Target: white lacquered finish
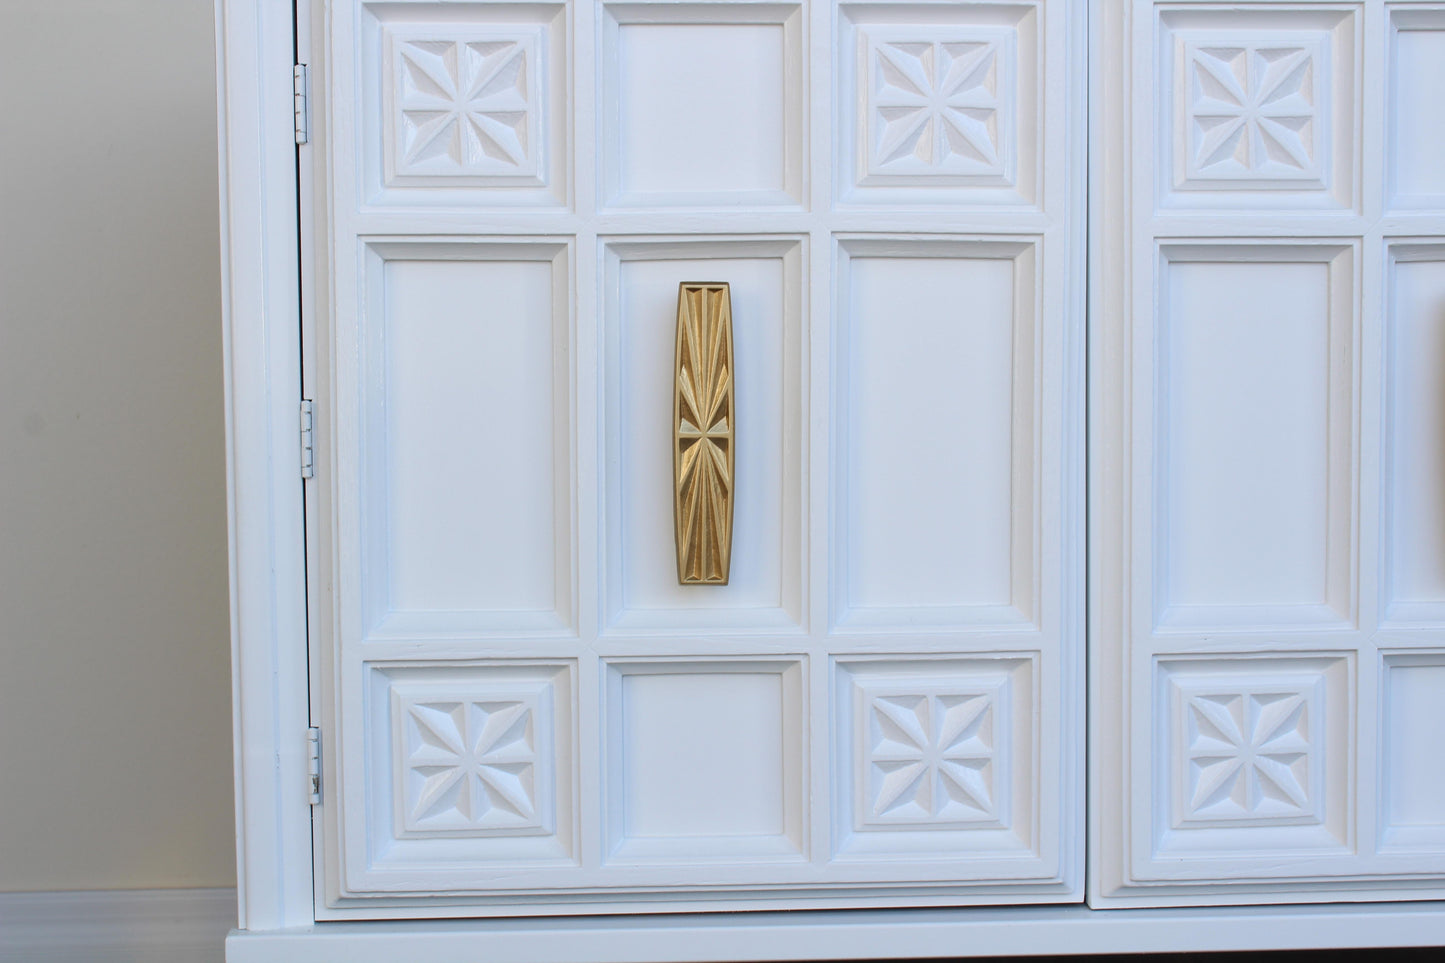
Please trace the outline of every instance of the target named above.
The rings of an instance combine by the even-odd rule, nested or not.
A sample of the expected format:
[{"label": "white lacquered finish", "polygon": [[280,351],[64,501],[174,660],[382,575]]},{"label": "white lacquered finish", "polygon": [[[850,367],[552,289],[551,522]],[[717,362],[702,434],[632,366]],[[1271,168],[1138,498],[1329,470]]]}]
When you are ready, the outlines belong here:
[{"label": "white lacquered finish", "polygon": [[419,957],[446,963],[484,959],[498,963],[661,963],[680,960],[723,963],[739,960],[898,959],[1144,953],[1380,947],[1417,947],[1445,944],[1445,918],[1437,902],[1386,906],[1252,907],[1100,911],[1077,906],[694,915],[546,920],[441,921],[425,923],[332,923],[300,931],[231,935],[226,947],[229,963],[301,963],[339,959],[367,963]]},{"label": "white lacquered finish", "polygon": [[[314,118],[303,158],[311,278],[308,377],[318,422],[310,563],[314,718],[322,733],[323,794],[316,821],[317,915],[335,918],[1078,900],[1082,851],[1082,91],[1083,3],[348,2],[307,19]],[[728,282],[734,311],[736,488],[730,582],[724,587],[676,583],[669,419],[678,283]]]},{"label": "white lacquered finish", "polygon": [[[315,246],[300,260],[288,217],[294,191],[290,4],[218,2],[231,496],[240,926],[228,942],[228,959],[389,959],[420,954],[439,959],[747,959],[747,958],[885,958],[1012,953],[1149,952],[1445,944],[1441,902],[1366,904],[1439,891],[1426,865],[1420,886],[1375,870],[1357,877],[1235,881],[1222,875],[1176,888],[1132,885],[1122,890],[1122,723],[1136,714],[1111,683],[1125,667],[1118,629],[1121,610],[1109,607],[1105,585],[1117,585],[1125,543],[1115,537],[1097,541],[1093,558],[1093,824],[1090,884],[1100,904],[1243,903],[1323,899],[1356,902],[1325,907],[1216,906],[1164,910],[1088,910],[1081,907],[900,908],[848,912],[682,914],[525,920],[315,923],[307,779],[301,485],[298,480],[294,335],[298,263],[303,277],[316,276]],[[1387,8],[1339,6],[1350,16],[1360,14],[1369,50],[1404,49],[1364,92],[1405,90],[1381,136],[1426,147],[1386,153],[1383,165],[1367,143],[1361,160],[1362,183],[1344,196],[1382,213],[1373,226],[1358,227],[1359,210],[1339,216],[1344,228],[1312,235],[1273,215],[1267,228],[1236,220],[1224,240],[1273,239],[1317,257],[1239,262],[1243,268],[1287,262],[1293,274],[1332,282],[1339,254],[1358,255],[1363,296],[1384,296],[1386,331],[1351,347],[1366,373],[1373,358],[1374,378],[1349,379],[1368,414],[1368,398],[1378,401],[1353,438],[1374,431],[1389,442],[1359,469],[1362,504],[1385,506],[1357,511],[1370,525],[1355,525],[1348,542],[1389,577],[1352,564],[1353,580],[1342,597],[1331,586],[1327,567],[1307,581],[1303,567],[1283,573],[1296,580],[1269,617],[1315,617],[1324,632],[1337,620],[1342,598],[1347,612],[1371,610],[1379,625],[1373,647],[1357,644],[1353,661],[1336,655],[1340,646],[1284,650],[1249,662],[1254,693],[1291,688],[1307,706],[1338,704],[1342,675],[1368,739],[1347,730],[1362,761],[1375,769],[1357,786],[1355,836],[1360,866],[1390,866],[1389,857],[1430,860],[1440,847],[1439,768],[1411,764],[1433,748],[1429,733],[1438,731],[1441,656],[1430,640],[1442,625],[1440,548],[1427,535],[1437,510],[1429,446],[1435,412],[1421,401],[1432,393],[1430,307],[1441,295],[1441,227],[1427,200],[1437,194],[1436,167],[1415,162],[1439,150],[1428,89],[1409,86],[1409,62],[1427,73],[1439,3],[1398,3]],[[1129,490],[1120,483],[1129,237],[1135,222],[1121,217],[1095,217],[1090,263],[1094,268],[1094,531],[1117,531]],[[1093,208],[1128,213],[1132,149],[1123,109],[1130,78],[1113,6],[1095,18],[1093,43]],[[744,673],[713,672],[693,700],[658,697],[643,679],[639,703],[685,724],[710,700],[726,703],[731,686],[749,689],[771,707],[789,699],[787,652],[762,651],[742,666]],[[516,705],[551,713],[551,692],[567,690],[574,678],[555,662],[518,652],[505,678],[492,679]],[[895,684],[887,650],[856,660],[822,699],[844,700],[850,687],[857,699]],[[1176,599],[1223,609],[1250,585],[1231,584],[1218,570],[1172,585],[1183,588]],[[1179,659],[1162,681],[1172,700],[1217,686],[1206,660]],[[1011,696],[1024,665],[1003,660],[977,681],[1001,703]],[[838,607],[836,594],[823,610],[846,628],[839,613],[877,615],[882,623],[899,588],[874,581],[883,604]],[[798,231],[792,213],[732,217],[751,245],[765,228]],[[981,598],[954,598],[953,625],[1003,597],[997,580]],[[788,828],[743,811],[736,827],[789,840]],[[488,222],[518,243],[546,233],[497,215]],[[1328,518],[1299,527],[1295,544],[1331,543]],[[312,550],[332,536],[309,485]],[[395,697],[413,706],[427,675],[399,676]],[[1199,242],[1219,239],[1205,230],[1162,239],[1186,255]],[[800,583],[801,612],[819,611],[816,571]],[[641,800],[644,826],[677,828],[657,819],[659,799]],[[538,735],[536,757],[557,751],[555,712],[550,734]],[[886,290],[889,271],[866,273],[862,292]],[[830,217],[866,235],[869,226],[842,207]],[[762,893],[752,908],[805,905]],[[579,530],[578,564],[600,546]],[[637,223],[677,232],[649,212],[637,210]],[[308,370],[307,394],[324,387],[325,370]],[[831,461],[815,448],[803,464],[819,472]],[[1365,331],[1382,316],[1369,310],[1349,322]],[[544,192],[518,184],[528,203],[545,203]],[[1297,415],[1333,437],[1317,411]],[[1011,235],[1006,216],[977,222]],[[619,660],[617,679],[637,678],[633,663]],[[333,427],[326,418],[317,424],[323,451]],[[417,233],[452,244],[457,238],[421,227]],[[326,90],[313,91],[313,110],[326,111]],[[1367,131],[1386,123],[1362,106]],[[541,592],[532,594],[533,611],[551,612]],[[302,179],[302,204],[311,207],[311,179]],[[810,247],[809,271],[829,262]],[[1185,273],[1211,260],[1179,258]],[[537,586],[542,565],[518,576]],[[879,908],[891,897],[871,893],[862,897]],[[545,258],[518,258],[532,274]],[[656,661],[667,639],[636,662]],[[1369,254],[1390,238],[1389,258]],[[1299,372],[1329,384],[1335,373]],[[1312,335],[1315,351],[1328,339],[1317,327]],[[924,900],[906,892],[893,895],[903,904]],[[314,330],[303,327],[303,344],[314,347]],[[1273,9],[1305,9],[1309,4],[1276,4]],[[544,403],[532,393],[534,419]],[[714,665],[729,653],[701,656]],[[744,908],[710,899],[709,907]],[[1374,672],[1372,685],[1363,685],[1364,671]]]},{"label": "white lacquered finish", "polygon": [[1431,898],[1445,893],[1439,752],[1430,738],[1442,692],[1441,600],[1445,568],[1439,395],[1444,381],[1445,205],[1439,192],[1438,83],[1442,7],[1424,3],[1110,3],[1096,22],[1092,207],[1111,213],[1092,222],[1091,779],[1093,805],[1091,906]]},{"label": "white lacquered finish", "polygon": [[308,726],[304,507],[298,460],[298,403],[301,396],[298,328],[300,299],[299,255],[291,221],[296,205],[292,37],[293,17],[290,2],[226,3],[217,0],[217,50],[223,311],[228,472],[228,529],[230,550],[239,922],[243,926],[268,929],[306,924],[314,919],[308,854],[311,830],[306,732]]}]

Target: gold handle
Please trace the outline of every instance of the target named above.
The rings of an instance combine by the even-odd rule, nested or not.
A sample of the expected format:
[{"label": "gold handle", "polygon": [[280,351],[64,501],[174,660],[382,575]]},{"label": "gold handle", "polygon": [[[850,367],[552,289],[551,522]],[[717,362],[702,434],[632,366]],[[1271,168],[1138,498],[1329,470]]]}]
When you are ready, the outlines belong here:
[{"label": "gold handle", "polygon": [[734,412],[732,323],[729,284],[684,282],[679,285],[675,357],[674,438],[674,515],[679,584],[727,585],[729,577],[732,531],[735,431]]}]

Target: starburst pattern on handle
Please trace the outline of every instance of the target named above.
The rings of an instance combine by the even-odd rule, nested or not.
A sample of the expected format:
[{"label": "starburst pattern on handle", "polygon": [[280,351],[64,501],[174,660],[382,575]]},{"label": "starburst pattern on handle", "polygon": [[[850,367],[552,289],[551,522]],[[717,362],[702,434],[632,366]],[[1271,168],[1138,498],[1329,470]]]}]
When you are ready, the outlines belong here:
[{"label": "starburst pattern on handle", "polygon": [[725,283],[683,283],[679,286],[675,365],[674,432],[674,511],[679,583],[686,584],[727,584],[729,576],[733,506],[734,456],[734,415],[732,325],[729,285]]}]

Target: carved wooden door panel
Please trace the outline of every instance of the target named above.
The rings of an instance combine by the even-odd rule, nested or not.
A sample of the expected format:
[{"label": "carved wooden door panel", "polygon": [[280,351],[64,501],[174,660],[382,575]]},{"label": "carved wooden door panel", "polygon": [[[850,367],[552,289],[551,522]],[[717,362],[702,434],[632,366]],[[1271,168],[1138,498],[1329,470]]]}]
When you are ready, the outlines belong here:
[{"label": "carved wooden door panel", "polygon": [[[312,8],[301,35],[311,61],[313,136],[304,150],[311,391],[319,418],[316,478],[310,483],[313,698],[323,746],[316,838],[318,915],[330,918],[1062,901],[1082,898],[1084,2],[472,2],[339,0]],[[678,345],[680,284],[726,290],[731,324],[725,378],[709,335]],[[679,558],[692,453],[709,458],[698,485],[727,498],[697,518],[727,555]],[[727,383],[727,404],[697,401],[695,425],[683,393]]]},{"label": "carved wooden door panel", "polygon": [[1091,532],[1094,750],[1097,832],[1090,900],[1098,905],[1440,897],[1445,894],[1445,779],[1439,743],[1445,687],[1445,549],[1441,396],[1445,366],[1445,7],[1438,3],[1158,3],[1141,0],[1102,9],[1101,57],[1125,68],[1106,73],[1094,107],[1100,165],[1090,206],[1119,215],[1095,221],[1099,269],[1095,277]]}]

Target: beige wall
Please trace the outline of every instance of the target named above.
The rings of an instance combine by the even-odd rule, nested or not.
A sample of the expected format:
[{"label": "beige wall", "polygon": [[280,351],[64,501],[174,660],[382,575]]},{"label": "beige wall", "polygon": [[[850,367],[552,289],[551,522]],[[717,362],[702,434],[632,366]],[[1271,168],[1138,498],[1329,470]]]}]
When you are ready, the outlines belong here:
[{"label": "beige wall", "polygon": [[0,796],[0,891],[234,885],[221,351],[218,261],[213,14],[210,0],[0,0]]}]

